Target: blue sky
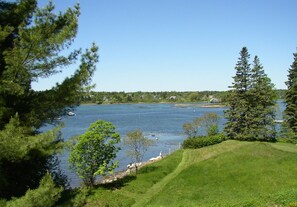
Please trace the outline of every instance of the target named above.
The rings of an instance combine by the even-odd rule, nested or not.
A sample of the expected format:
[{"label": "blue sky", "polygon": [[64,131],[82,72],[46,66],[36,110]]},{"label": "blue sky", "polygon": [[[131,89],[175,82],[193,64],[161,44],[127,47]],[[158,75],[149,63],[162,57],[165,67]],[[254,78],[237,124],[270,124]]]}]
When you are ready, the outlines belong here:
[{"label": "blue sky", "polygon": [[[241,49],[246,45],[251,55],[251,61],[254,56],[258,55],[265,71],[277,88],[282,89],[286,88],[284,83],[287,79],[287,72],[293,60],[292,53],[296,52],[297,42],[296,12],[297,0],[124,0],[104,0],[88,1],[80,1],[81,12],[78,35],[72,47],[77,48],[88,48],[93,41],[98,45],[100,58],[93,81],[96,85],[95,91],[191,91],[214,90],[227,90],[232,83],[232,78],[235,74],[235,66]],[[32,85],[34,89],[43,90],[52,87],[55,83],[72,74],[75,69],[75,65],[49,79],[42,79]],[[72,7],[77,1],[71,0],[53,0],[57,10],[65,11],[67,7]],[[40,0],[38,5],[43,6],[49,1]]]}]

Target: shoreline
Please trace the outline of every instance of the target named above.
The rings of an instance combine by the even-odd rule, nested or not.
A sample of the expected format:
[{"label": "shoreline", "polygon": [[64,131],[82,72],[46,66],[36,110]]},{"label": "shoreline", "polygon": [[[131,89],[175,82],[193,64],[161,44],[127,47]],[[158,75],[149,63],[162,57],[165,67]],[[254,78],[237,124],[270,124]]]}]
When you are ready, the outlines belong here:
[{"label": "shoreline", "polygon": [[83,103],[79,105],[84,106],[88,106],[105,105],[103,106],[110,105],[122,105],[139,104],[172,104],[176,107],[184,108],[189,107],[206,108],[223,108],[228,106],[219,103],[215,104],[207,102],[138,102],[136,103],[104,103],[100,104],[92,103]]},{"label": "shoreline", "polygon": [[[101,179],[96,182],[96,185],[108,184],[116,181],[130,175],[135,172],[136,172],[136,168],[135,167],[131,169],[127,169],[117,172],[113,173],[113,174],[102,177]],[[161,158],[153,160],[149,160],[147,161],[141,162],[142,164],[138,166],[138,170],[139,170],[149,164],[157,162],[165,158],[167,155]]]},{"label": "shoreline", "polygon": [[198,103],[179,103],[175,104],[175,107],[185,108],[189,107],[204,108],[224,108],[227,106],[223,104],[215,104],[204,102],[200,102]]}]

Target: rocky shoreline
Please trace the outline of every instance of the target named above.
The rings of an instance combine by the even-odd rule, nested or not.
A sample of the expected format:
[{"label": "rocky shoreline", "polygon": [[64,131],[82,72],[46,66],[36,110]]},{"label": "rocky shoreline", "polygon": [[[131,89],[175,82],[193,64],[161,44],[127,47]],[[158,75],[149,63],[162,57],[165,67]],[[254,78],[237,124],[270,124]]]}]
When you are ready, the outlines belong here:
[{"label": "rocky shoreline", "polygon": [[[125,170],[119,172],[113,173],[112,175],[104,176],[100,181],[99,179],[98,184],[106,184],[114,182],[127,176],[135,172],[136,170],[136,168],[134,167],[132,168],[128,168]],[[155,158],[153,158],[145,162],[143,162],[139,165],[137,166],[138,170],[143,167],[147,165],[158,161],[164,158],[162,157],[164,156],[159,156]]]}]

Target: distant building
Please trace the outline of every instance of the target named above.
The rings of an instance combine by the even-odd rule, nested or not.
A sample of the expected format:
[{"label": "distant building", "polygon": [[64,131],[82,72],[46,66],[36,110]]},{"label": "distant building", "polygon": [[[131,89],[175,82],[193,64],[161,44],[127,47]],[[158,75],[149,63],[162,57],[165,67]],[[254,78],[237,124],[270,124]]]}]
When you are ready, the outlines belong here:
[{"label": "distant building", "polygon": [[171,96],[170,95],[169,100],[172,100],[174,101],[178,98],[176,96]]},{"label": "distant building", "polygon": [[209,102],[212,103],[220,103],[220,100],[216,98],[211,98]]}]

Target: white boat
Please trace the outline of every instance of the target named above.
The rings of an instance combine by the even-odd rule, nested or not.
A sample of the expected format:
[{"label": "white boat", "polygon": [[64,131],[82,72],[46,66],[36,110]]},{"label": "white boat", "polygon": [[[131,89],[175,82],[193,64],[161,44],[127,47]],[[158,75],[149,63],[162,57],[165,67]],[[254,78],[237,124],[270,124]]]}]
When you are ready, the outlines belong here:
[{"label": "white boat", "polygon": [[281,120],[274,120],[275,123],[283,123],[285,121]]},{"label": "white boat", "polygon": [[75,113],[70,111],[70,112],[67,113],[68,116],[75,116],[76,114]]}]

